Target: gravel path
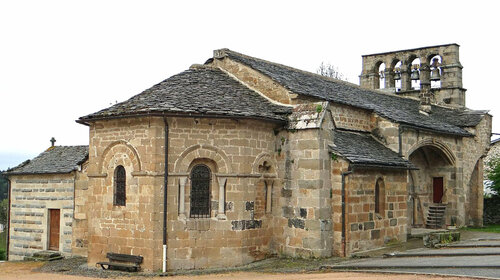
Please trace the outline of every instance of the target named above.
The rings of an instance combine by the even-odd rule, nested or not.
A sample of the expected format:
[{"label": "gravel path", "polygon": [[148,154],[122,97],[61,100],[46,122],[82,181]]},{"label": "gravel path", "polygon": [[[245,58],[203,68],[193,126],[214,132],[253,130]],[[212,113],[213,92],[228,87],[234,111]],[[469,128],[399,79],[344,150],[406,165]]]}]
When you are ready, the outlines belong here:
[{"label": "gravel path", "polygon": [[[332,280],[413,280],[427,279],[448,280],[454,280],[475,279],[473,278],[446,277],[434,276],[428,276],[409,274],[395,274],[344,272],[314,273],[288,273],[284,274],[272,273],[246,272],[232,272],[220,274],[198,275],[190,275],[162,277],[156,277],[140,276],[136,274],[126,274],[127,276],[116,274],[117,273],[107,274],[95,275],[71,275],[63,274],[71,271],[65,271],[71,264],[78,265],[82,260],[71,260],[61,266],[53,265],[47,265],[42,268],[43,263],[35,262],[8,262],[0,263],[0,279],[7,280],[100,280],[104,277],[108,277],[114,279],[128,280],[132,279],[147,280],[214,280],[231,280],[235,279],[256,280]],[[52,270],[52,274],[47,272]],[[93,273],[100,273],[95,271]]]}]

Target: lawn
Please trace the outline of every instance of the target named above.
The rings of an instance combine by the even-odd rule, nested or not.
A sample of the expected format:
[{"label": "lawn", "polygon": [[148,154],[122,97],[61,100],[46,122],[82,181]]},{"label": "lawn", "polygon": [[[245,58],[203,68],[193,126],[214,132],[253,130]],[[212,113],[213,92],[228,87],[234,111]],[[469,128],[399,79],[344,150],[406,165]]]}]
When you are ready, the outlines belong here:
[{"label": "lawn", "polygon": [[0,233],[0,250],[5,250],[6,244],[6,231]]},{"label": "lawn", "polygon": [[496,233],[500,233],[500,225],[496,224],[498,225],[486,225],[483,227],[470,227],[464,229],[466,230],[473,231],[490,232]]},{"label": "lawn", "polygon": [[5,231],[0,233],[0,260],[4,260],[5,258],[6,252],[5,247],[6,249],[6,238],[7,232]]}]

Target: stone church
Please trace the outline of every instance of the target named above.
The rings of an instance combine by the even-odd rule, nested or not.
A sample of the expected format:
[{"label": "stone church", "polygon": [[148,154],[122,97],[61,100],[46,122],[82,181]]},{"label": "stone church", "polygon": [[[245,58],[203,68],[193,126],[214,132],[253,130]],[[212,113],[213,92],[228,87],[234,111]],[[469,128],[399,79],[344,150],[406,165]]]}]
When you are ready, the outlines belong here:
[{"label": "stone church", "polygon": [[[157,84],[128,100],[76,120],[89,128],[88,157],[81,172],[85,178],[84,187],[74,189],[72,251],[88,256],[89,265],[105,260],[107,251],[144,256],[143,268],[147,270],[199,269],[242,265],[275,254],[298,257],[348,256],[355,252],[383,246],[388,241],[405,241],[411,227],[434,227],[482,225],[483,161],[490,143],[491,117],[487,112],[466,109],[458,44],[450,44],[363,56],[360,86],[224,49],[215,50],[213,57]],[[16,181],[14,168],[11,172],[11,190],[24,188]]]}]

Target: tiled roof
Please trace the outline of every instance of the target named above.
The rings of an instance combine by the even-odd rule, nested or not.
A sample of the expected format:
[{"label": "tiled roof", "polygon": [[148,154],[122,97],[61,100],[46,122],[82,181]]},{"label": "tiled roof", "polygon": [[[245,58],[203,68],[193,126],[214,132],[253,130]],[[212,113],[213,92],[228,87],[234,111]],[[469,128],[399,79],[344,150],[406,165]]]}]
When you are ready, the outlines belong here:
[{"label": "tiled roof", "polygon": [[50,148],[33,159],[25,162],[16,167],[5,172],[6,175],[31,174],[45,174],[68,173],[76,170],[77,166],[84,162],[88,157],[88,146],[55,146]]},{"label": "tiled roof", "polygon": [[266,75],[292,92],[298,94],[369,110],[373,110],[378,114],[393,121],[407,124],[448,134],[467,136],[472,135],[461,127],[476,126],[483,117],[479,114],[472,114],[467,110],[454,110],[436,106],[432,106],[432,113],[428,116],[419,113],[419,101],[413,99],[400,97],[371,90],[364,89],[354,84],[326,77],[279,64],[247,56],[227,49],[218,50],[219,58],[221,53],[233,60],[248,66]]},{"label": "tiled roof", "polygon": [[173,76],[150,88],[124,102],[118,103],[106,109],[80,118],[80,122],[119,116],[129,116],[141,114],[161,113],[165,112],[182,115],[224,116],[265,119],[281,121],[285,121],[291,108],[274,104],[242,84],[219,69],[200,65]]},{"label": "tiled roof", "polygon": [[413,169],[415,168],[410,162],[398,156],[398,154],[386,147],[381,143],[377,141],[368,133],[361,133],[335,130],[333,140],[334,144],[329,148],[339,155],[345,158],[355,165],[366,166],[370,166],[394,168]]}]

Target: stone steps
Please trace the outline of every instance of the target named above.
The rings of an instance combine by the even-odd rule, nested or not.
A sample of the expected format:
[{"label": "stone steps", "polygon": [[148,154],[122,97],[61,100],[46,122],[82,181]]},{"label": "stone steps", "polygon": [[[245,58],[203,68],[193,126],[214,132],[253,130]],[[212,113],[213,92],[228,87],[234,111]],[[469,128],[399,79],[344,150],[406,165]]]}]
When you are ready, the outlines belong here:
[{"label": "stone steps", "polygon": [[426,227],[429,228],[441,228],[443,225],[443,220],[446,209],[446,205],[438,204],[433,205],[429,206],[426,222]]},{"label": "stone steps", "polygon": [[59,253],[61,252],[53,251],[41,251],[34,253],[32,256],[28,257],[24,257],[24,260],[27,261],[50,261],[62,259],[65,258]]}]

